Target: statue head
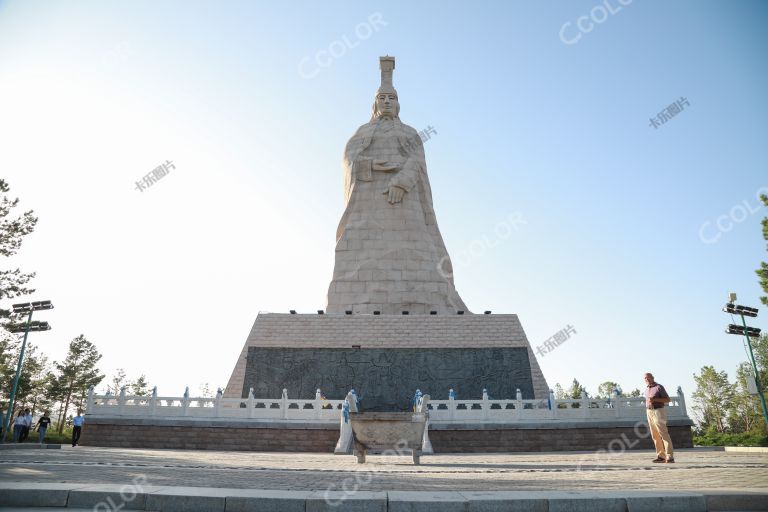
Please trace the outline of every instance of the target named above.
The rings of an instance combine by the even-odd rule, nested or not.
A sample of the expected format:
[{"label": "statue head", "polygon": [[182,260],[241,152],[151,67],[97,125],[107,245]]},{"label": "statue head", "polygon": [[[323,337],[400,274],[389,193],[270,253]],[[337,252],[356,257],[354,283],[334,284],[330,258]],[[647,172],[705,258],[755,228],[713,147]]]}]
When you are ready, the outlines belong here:
[{"label": "statue head", "polygon": [[373,112],[372,119],[384,118],[388,119],[399,118],[400,107],[396,91],[392,87],[391,91],[384,91],[380,89],[377,94],[373,106]]},{"label": "statue head", "polygon": [[396,90],[393,86],[393,72],[395,65],[395,58],[390,56],[380,57],[381,84],[377,92],[373,108],[372,119],[384,118],[388,119],[399,118],[399,111],[400,109]]}]

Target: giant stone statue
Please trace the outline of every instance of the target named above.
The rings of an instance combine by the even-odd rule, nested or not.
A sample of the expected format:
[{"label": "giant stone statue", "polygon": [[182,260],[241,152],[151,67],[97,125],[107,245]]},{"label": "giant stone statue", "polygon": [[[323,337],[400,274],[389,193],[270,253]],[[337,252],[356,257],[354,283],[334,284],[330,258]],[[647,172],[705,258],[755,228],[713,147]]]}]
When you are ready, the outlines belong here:
[{"label": "giant stone statue", "polygon": [[417,388],[437,399],[447,398],[448,389],[465,399],[480,399],[485,388],[492,396],[546,399],[550,391],[517,314],[470,314],[453,285],[451,263],[437,225],[422,141],[414,129],[400,122],[398,95],[392,84],[394,57],[380,58],[381,84],[377,92],[371,120],[359,128],[346,145],[343,162],[345,209],[336,233],[335,267],[328,294],[327,314],[259,313],[232,372],[224,397],[241,398],[253,395],[262,399],[281,396],[285,389],[289,398],[313,399],[320,389],[327,397],[342,398],[354,387],[364,411],[410,410],[413,393]]},{"label": "giant stone statue", "polygon": [[345,209],[336,233],[335,267],[328,293],[327,312],[342,313],[348,310],[358,313],[400,314],[402,310],[421,315],[434,310],[442,314],[467,309],[454,286],[450,261],[436,221],[423,146],[416,130],[400,121],[398,95],[391,82],[396,59],[388,56],[380,58],[381,84],[376,95],[371,120],[359,128],[346,145],[343,162]]}]

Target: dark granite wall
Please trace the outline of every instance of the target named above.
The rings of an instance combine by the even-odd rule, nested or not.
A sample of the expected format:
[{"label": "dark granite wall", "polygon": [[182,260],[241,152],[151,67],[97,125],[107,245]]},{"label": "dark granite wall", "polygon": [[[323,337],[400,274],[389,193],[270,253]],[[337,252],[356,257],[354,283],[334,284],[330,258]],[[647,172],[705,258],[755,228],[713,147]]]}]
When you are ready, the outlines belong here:
[{"label": "dark granite wall", "polygon": [[353,387],[361,398],[361,409],[369,411],[392,411],[409,409],[416,388],[436,399],[447,399],[448,389],[452,388],[457,392],[457,399],[480,399],[484,387],[492,398],[514,398],[518,387],[521,391],[524,399],[533,399],[533,384],[527,349],[522,347],[457,349],[395,348],[386,349],[282,348],[250,347],[248,353],[242,397],[247,397],[249,388],[253,387],[256,398],[279,398],[283,388],[287,388],[289,398],[312,399],[319,387],[328,398],[342,399]]}]

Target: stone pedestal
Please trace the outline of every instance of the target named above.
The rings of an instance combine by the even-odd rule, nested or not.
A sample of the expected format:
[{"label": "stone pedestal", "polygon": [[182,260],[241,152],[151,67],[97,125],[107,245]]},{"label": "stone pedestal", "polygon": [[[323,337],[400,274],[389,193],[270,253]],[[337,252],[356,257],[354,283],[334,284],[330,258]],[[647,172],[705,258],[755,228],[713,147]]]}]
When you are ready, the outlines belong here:
[{"label": "stone pedestal", "polygon": [[246,397],[251,387],[256,397],[279,396],[285,387],[290,398],[312,398],[319,387],[328,398],[341,398],[353,387],[361,398],[360,407],[367,411],[386,411],[407,410],[416,388],[436,399],[445,399],[452,387],[459,398],[479,399],[486,388],[491,397],[512,398],[519,388],[524,399],[547,399],[549,389],[531,349],[517,315],[346,315],[328,314],[324,315],[274,314],[258,315],[223,396],[233,398]]}]

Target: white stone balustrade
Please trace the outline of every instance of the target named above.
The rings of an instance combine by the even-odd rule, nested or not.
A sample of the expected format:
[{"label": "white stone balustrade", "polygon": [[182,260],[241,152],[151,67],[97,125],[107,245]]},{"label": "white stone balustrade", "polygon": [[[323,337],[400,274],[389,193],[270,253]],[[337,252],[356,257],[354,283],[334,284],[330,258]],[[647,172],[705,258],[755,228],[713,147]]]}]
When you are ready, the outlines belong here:
[{"label": "white stone balustrade", "polygon": [[[447,400],[431,400],[429,404],[430,423],[515,423],[529,421],[544,421],[551,420],[560,421],[599,420],[637,420],[646,418],[645,399],[641,397],[624,397],[608,399],[583,397],[579,399],[552,400],[551,408],[547,399],[522,400],[520,393],[514,400],[491,400],[485,392],[483,398],[478,400],[457,400],[451,397]],[[667,408],[669,419],[687,419],[684,396],[678,387],[678,396],[672,396]]]},{"label": "white stone balustrade", "polygon": [[182,397],[158,396],[155,388],[151,396],[128,396],[123,389],[119,395],[97,395],[90,389],[85,413],[90,416],[108,418],[177,418],[212,419],[237,419],[271,421],[334,423],[338,421],[343,400],[324,400],[319,389],[314,399],[307,400],[289,399],[285,389],[281,398],[275,399],[254,398],[252,388],[248,397],[240,399],[223,398],[221,389],[215,397],[191,397],[187,389]]},{"label": "white stone balustrade", "polygon": [[[324,400],[319,388],[314,399],[289,399],[287,390],[283,390],[282,397],[275,399],[255,398],[251,389],[247,398],[223,398],[221,389],[215,397],[190,397],[187,389],[182,397],[158,396],[155,388],[151,396],[127,396],[124,388],[119,395],[96,395],[89,390],[86,414],[98,417],[154,418],[237,419],[267,421],[318,423],[338,423],[344,400]],[[429,423],[516,423],[554,421],[642,420],[646,418],[644,397],[594,398],[583,396],[579,399],[549,399],[523,400],[519,390],[515,399],[499,400],[490,398],[484,389],[482,399],[458,400],[451,393],[448,400],[429,400]],[[685,399],[680,387],[667,406],[669,419],[688,419]]]}]

